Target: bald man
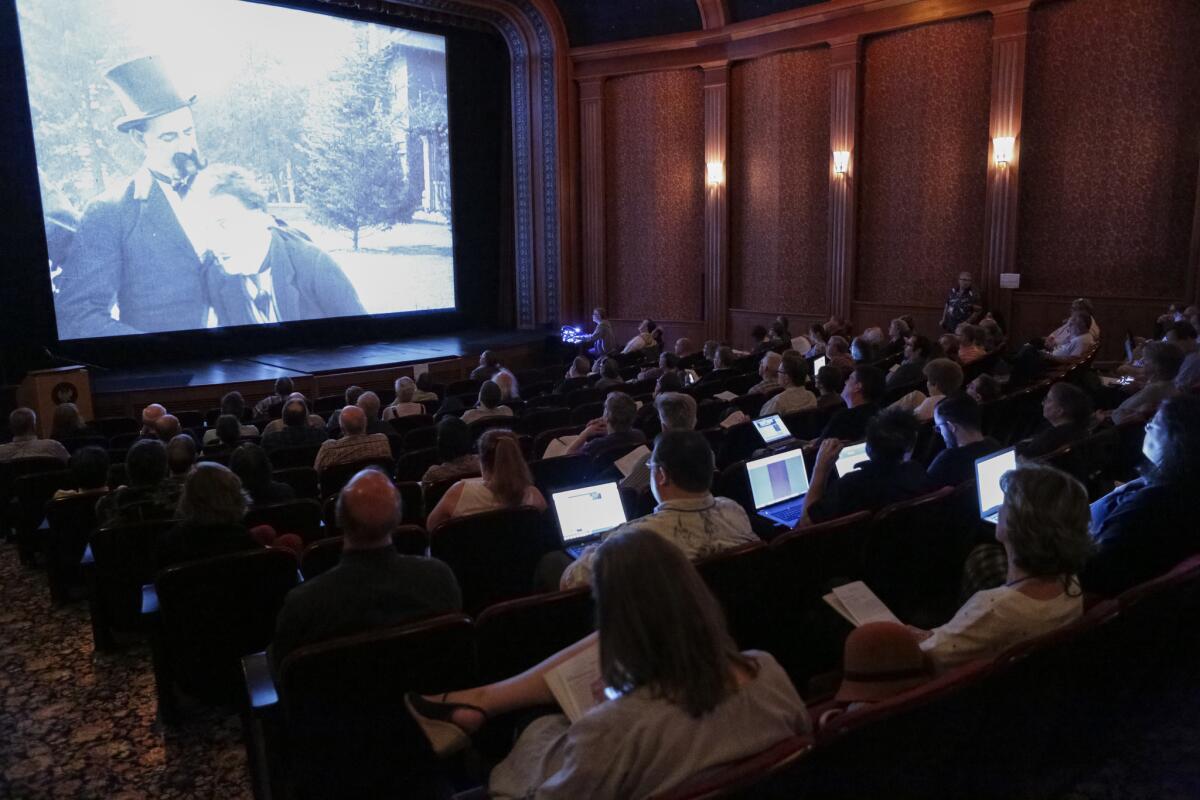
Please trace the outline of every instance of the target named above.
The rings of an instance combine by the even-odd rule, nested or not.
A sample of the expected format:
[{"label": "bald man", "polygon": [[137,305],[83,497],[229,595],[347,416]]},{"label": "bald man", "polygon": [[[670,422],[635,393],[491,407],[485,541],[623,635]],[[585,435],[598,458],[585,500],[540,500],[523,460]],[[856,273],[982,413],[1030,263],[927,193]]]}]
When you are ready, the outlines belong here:
[{"label": "bald man", "polygon": [[270,649],[272,663],[278,666],[287,654],[299,646],[376,629],[392,627],[417,618],[458,611],[462,605],[461,591],[449,566],[435,559],[398,554],[390,538],[401,520],[401,499],[390,479],[380,471],[368,468],[355,475],[338,496],[336,519],[343,536],[343,551],[337,566],[291,590],[277,619],[275,636]]},{"label": "bald man", "polygon": [[782,387],[779,381],[778,372],[782,359],[780,352],[768,351],[760,358],[759,373],[761,381],[749,389],[748,393],[757,394],[769,394]]},{"label": "bald man", "polygon": [[163,405],[157,403],[153,403],[144,408],[142,414],[142,420],[143,424],[141,434],[143,436],[158,438],[158,433],[156,427],[156,422],[168,413]]},{"label": "bald man", "polygon": [[343,435],[341,439],[325,441],[318,452],[313,467],[319,472],[331,466],[371,460],[391,460],[391,449],[387,436],[382,433],[367,433],[367,417],[362,408],[355,405],[343,407],[339,421]]}]

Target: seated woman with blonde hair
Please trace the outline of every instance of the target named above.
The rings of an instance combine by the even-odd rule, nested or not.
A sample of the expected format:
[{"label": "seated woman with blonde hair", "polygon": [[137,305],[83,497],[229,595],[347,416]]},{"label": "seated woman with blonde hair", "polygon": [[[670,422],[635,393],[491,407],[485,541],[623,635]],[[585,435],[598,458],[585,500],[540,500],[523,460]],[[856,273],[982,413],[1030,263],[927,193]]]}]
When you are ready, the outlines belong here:
[{"label": "seated woman with blonde hair", "polygon": [[1077,573],[1082,569],[1092,547],[1088,531],[1090,516],[1086,490],[1075,478],[1052,467],[1029,463],[1008,472],[1000,479],[1004,496],[996,527],[996,536],[1008,565],[1004,585],[976,592],[948,623],[928,632],[913,628],[921,641],[921,647],[939,669],[946,669],[975,659],[990,658],[1011,646],[1055,630],[1079,619],[1083,612],[1083,599]]},{"label": "seated woman with blonde hair", "polygon": [[382,418],[385,421],[406,416],[420,415],[426,413],[425,407],[420,403],[415,401],[417,390],[417,384],[412,378],[404,376],[397,379],[394,385],[396,396],[394,402],[383,409]]},{"label": "seated woman with blonde hair", "polygon": [[533,484],[533,479],[520,448],[517,436],[509,430],[493,429],[485,432],[479,439],[479,460],[482,477],[460,480],[451,487],[428,516],[425,527],[431,531],[450,519],[467,515],[508,508],[529,507],[544,511],[547,505],[542,493]]},{"label": "seated woman with blonde hair", "polygon": [[560,713],[539,717],[523,730],[511,752],[491,773],[487,793],[494,798],[646,798],[672,788],[705,769],[752,755],[811,728],[806,708],[784,671],[770,654],[755,651],[739,652],[727,629],[720,606],[681,550],[655,533],[636,528],[608,539],[598,548],[593,584],[597,632],[521,674],[494,684],[452,692],[435,699],[408,694],[407,707],[438,753],[445,756],[468,745],[469,736],[498,714],[555,704],[545,676],[554,668],[598,645],[597,704],[573,722]]}]

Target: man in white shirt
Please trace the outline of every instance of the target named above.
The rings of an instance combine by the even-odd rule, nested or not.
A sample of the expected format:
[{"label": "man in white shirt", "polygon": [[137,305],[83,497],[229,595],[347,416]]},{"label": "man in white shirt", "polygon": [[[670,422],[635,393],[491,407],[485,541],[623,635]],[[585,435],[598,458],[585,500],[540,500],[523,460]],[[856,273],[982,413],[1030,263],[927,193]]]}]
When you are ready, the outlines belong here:
[{"label": "man in white shirt", "polygon": [[1052,361],[1060,363],[1071,363],[1081,360],[1095,345],[1096,339],[1091,330],[1094,320],[1087,311],[1076,311],[1069,321],[1069,337],[1059,342],[1047,353],[1047,357]]},{"label": "man in white shirt", "polygon": [[[714,466],[714,455],[703,435],[693,431],[671,431],[660,436],[649,464],[652,473],[651,490],[658,504],[653,513],[609,531],[604,538],[618,535],[632,526],[651,531],[678,546],[689,558],[696,559],[759,540],[752,530],[748,516],[739,504],[726,498],[714,497],[710,492]],[[584,550],[579,559],[569,565],[560,580],[561,589],[590,585],[593,564],[598,545],[591,545]]]},{"label": "man in white shirt", "polygon": [[802,356],[790,353],[781,358],[777,372],[783,391],[773,397],[765,403],[760,412],[760,416],[775,414],[787,414],[816,408],[817,402],[814,395],[804,387],[808,372],[808,363]]},{"label": "man in white shirt", "polygon": [[1095,320],[1092,303],[1087,298],[1076,298],[1071,305],[1071,313],[1062,325],[1045,338],[1044,345],[1045,349],[1052,350],[1072,338],[1072,317],[1079,312],[1086,312],[1090,320],[1088,330],[1094,341],[1098,341],[1100,337],[1100,327]]},{"label": "man in white shirt", "polygon": [[767,351],[760,360],[758,374],[762,380],[748,390],[747,394],[767,394],[779,388],[778,370],[782,360],[782,355],[774,351]]},{"label": "man in white shirt", "polygon": [[13,437],[12,442],[0,445],[0,463],[35,457],[47,457],[59,459],[65,466],[69,459],[69,455],[65,448],[58,441],[47,439],[39,439],[36,432],[38,418],[32,409],[21,407],[11,412],[9,418],[10,431]]}]

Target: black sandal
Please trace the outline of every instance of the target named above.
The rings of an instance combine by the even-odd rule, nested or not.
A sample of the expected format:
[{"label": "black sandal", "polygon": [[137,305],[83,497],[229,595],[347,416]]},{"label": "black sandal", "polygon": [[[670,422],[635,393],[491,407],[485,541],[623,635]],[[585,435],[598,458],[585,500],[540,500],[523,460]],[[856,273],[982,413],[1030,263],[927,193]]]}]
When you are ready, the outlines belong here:
[{"label": "black sandal", "polygon": [[[484,710],[474,705],[431,701],[413,691],[405,694],[405,704],[410,714],[428,739],[435,754],[441,757],[446,757],[466,748],[470,742],[470,737],[461,727],[450,721],[452,713],[456,710],[464,709],[480,713],[486,723],[488,716]],[[443,699],[449,695],[445,692]]]}]

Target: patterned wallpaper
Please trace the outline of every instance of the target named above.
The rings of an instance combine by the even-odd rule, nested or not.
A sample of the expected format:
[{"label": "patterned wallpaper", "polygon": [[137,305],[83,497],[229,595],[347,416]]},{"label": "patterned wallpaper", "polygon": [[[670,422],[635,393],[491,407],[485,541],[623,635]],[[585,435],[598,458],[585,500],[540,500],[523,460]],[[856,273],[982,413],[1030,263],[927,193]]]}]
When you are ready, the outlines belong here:
[{"label": "patterned wallpaper", "polygon": [[769,312],[827,314],[828,171],[830,87],[828,48],[818,48],[778,54],[735,64],[732,69],[730,149],[728,175],[731,226],[730,241],[730,307]]},{"label": "patterned wallpaper", "polygon": [[871,38],[865,43],[863,113],[858,162],[860,186],[856,301],[941,305],[956,273],[965,269],[978,272],[982,261],[990,96],[991,18],[984,16],[928,25]]},{"label": "patterned wallpaper", "polygon": [[699,68],[619,77],[605,82],[604,108],[606,271],[609,316],[621,318],[651,317],[656,319],[699,320],[702,314],[704,237],[704,173],[703,78]]},{"label": "patterned wallpaper", "polygon": [[1180,296],[1184,287],[1200,156],[1200,3],[1192,0],[1067,0],[1035,5],[1029,46],[1021,155],[1021,202],[1018,254],[1023,290],[1098,295]]}]

